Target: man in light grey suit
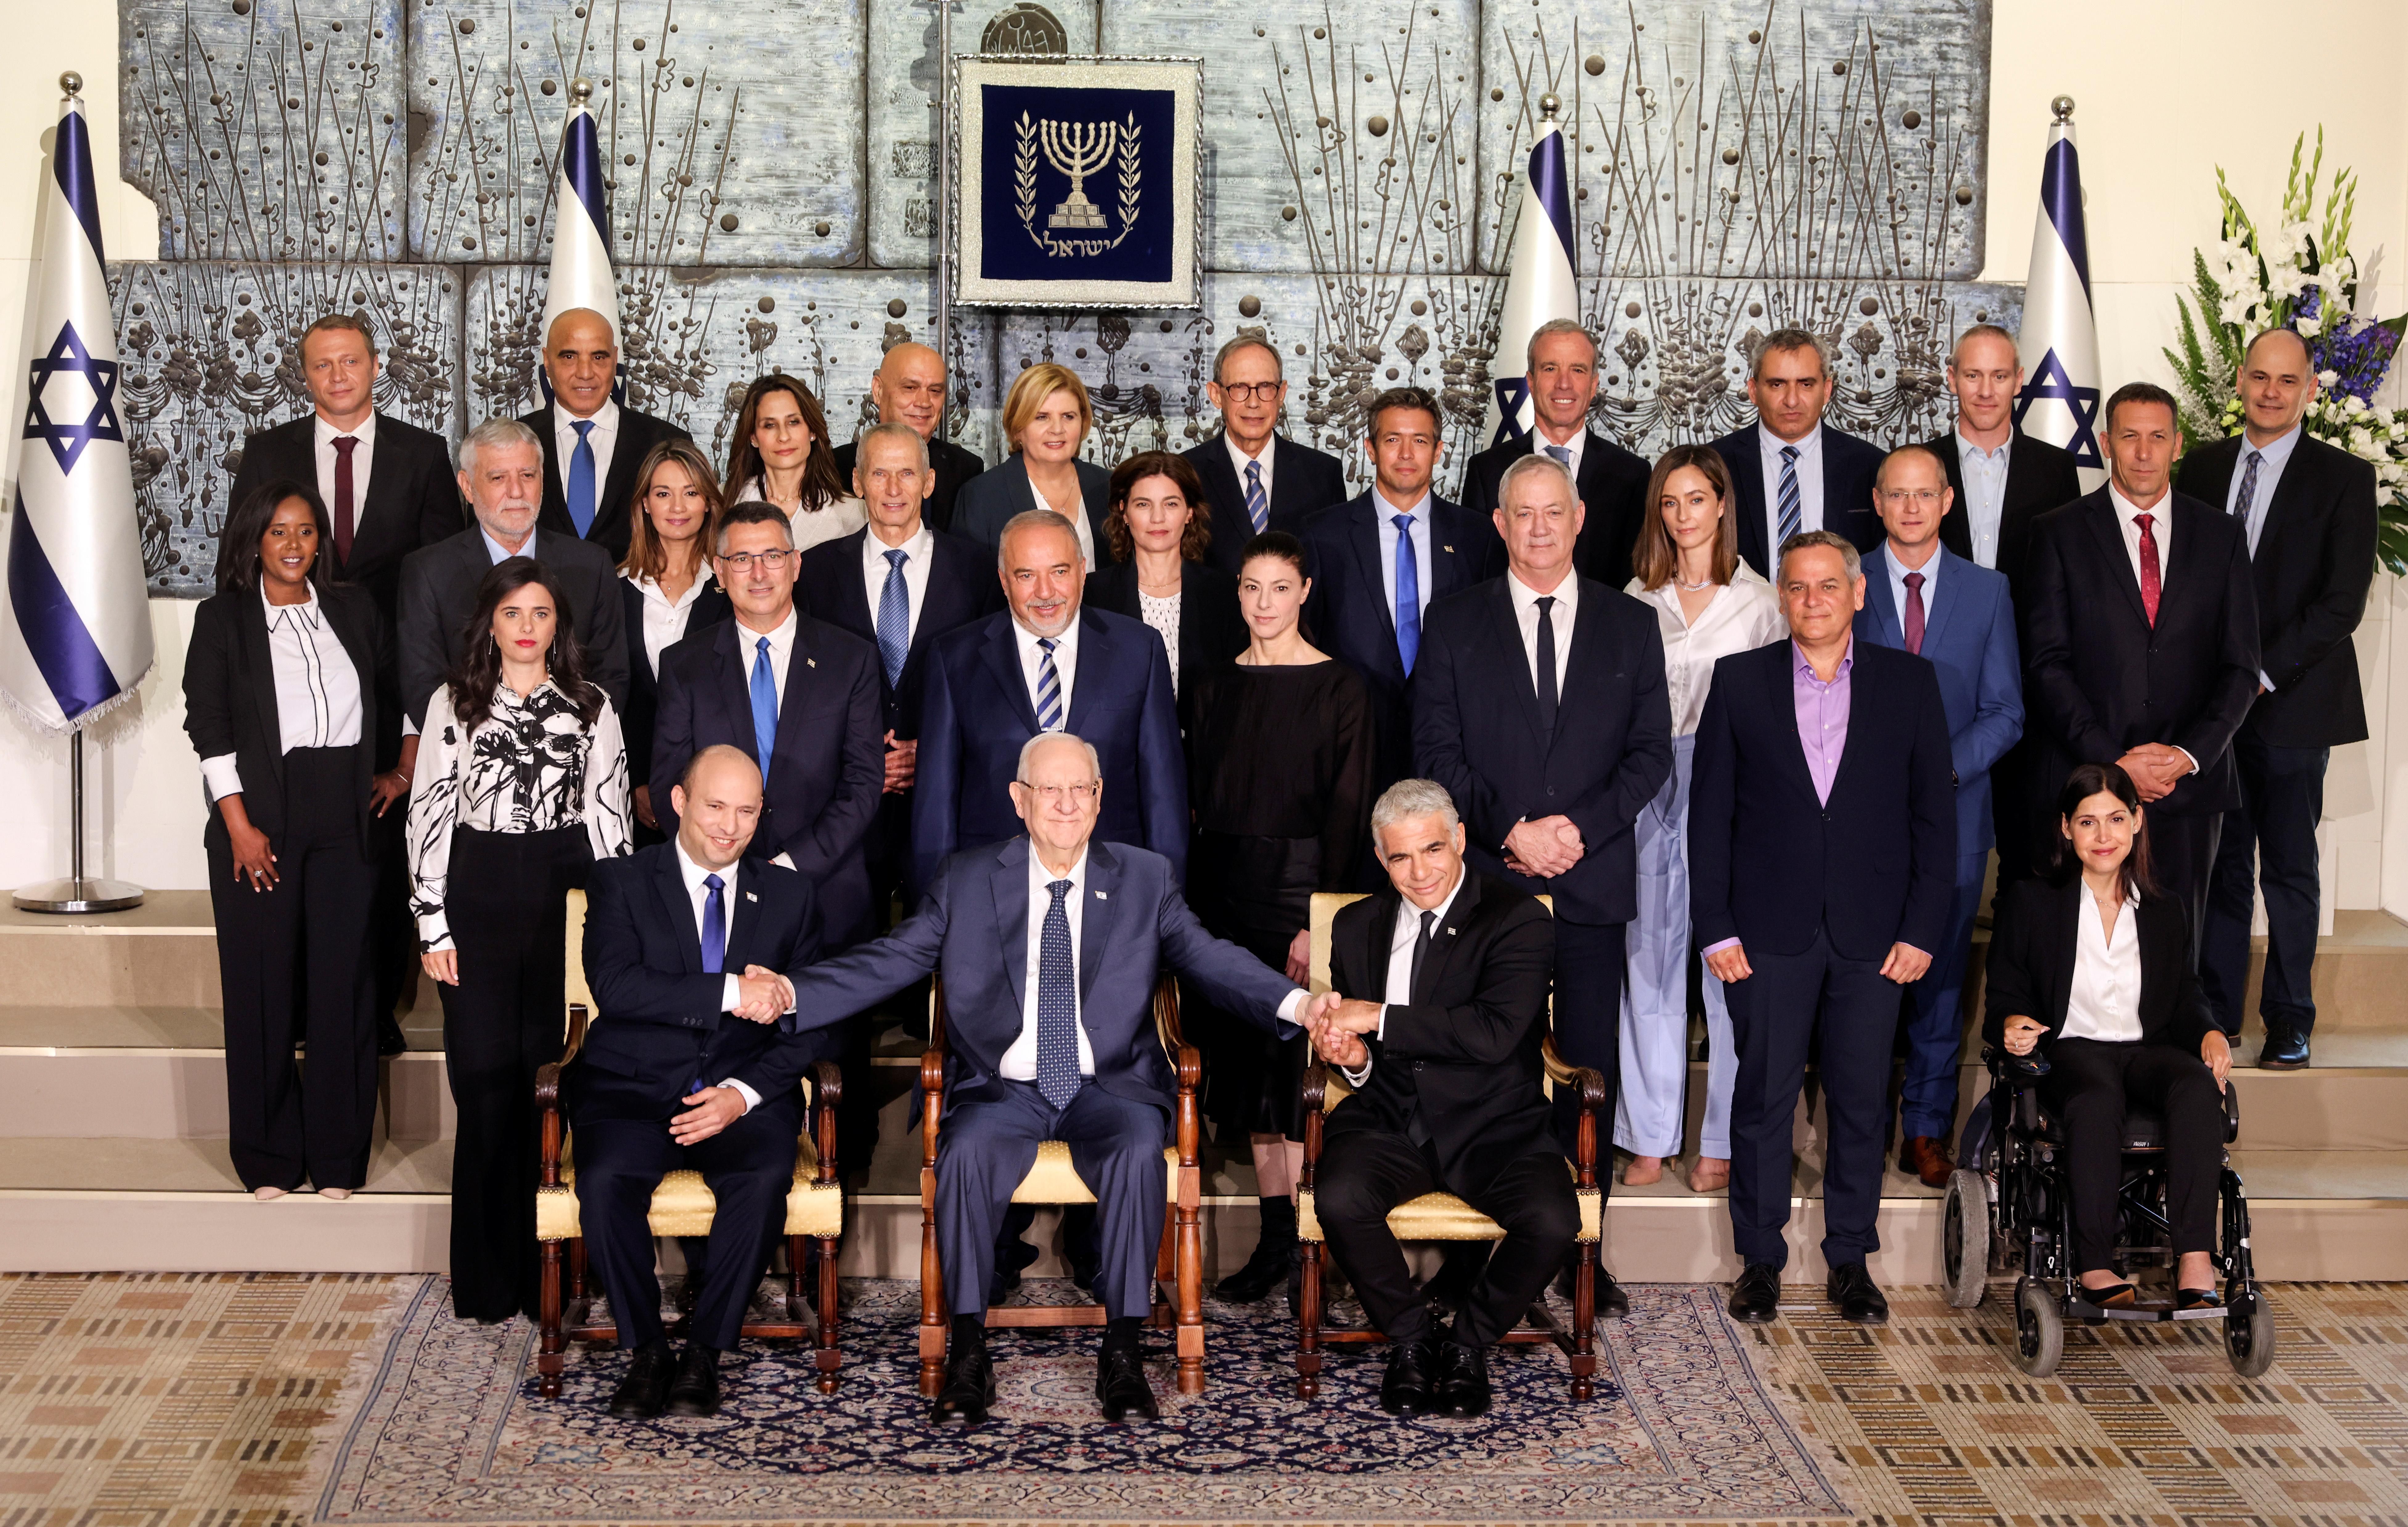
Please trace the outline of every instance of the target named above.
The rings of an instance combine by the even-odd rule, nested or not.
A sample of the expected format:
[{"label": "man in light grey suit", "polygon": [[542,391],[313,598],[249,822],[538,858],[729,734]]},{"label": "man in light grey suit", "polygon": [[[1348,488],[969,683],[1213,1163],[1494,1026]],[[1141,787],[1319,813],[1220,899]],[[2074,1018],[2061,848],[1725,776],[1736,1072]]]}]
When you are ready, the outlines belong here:
[{"label": "man in light grey suit", "polygon": [[1058,732],[1035,735],[1023,748],[1010,794],[1028,835],[951,856],[930,883],[916,913],[886,936],[794,974],[795,1012],[780,1021],[796,1030],[827,1026],[939,972],[946,984],[951,1067],[937,1167],[938,1238],[952,1323],[945,1381],[933,1411],[937,1422],[982,1422],[996,1389],[982,1328],[997,1227],[1044,1140],[1061,1140],[1098,1204],[1100,1264],[1094,1285],[1108,1314],[1096,1390],[1106,1420],[1157,1413],[1140,1362],[1140,1333],[1151,1305],[1151,1271],[1165,1216],[1164,1150],[1176,1086],[1151,1018],[1158,970],[1167,963],[1227,1011],[1288,1037],[1335,999],[1314,999],[1237,946],[1211,937],[1182,901],[1169,860],[1141,848],[1093,840],[1103,785],[1096,750],[1078,736]]}]

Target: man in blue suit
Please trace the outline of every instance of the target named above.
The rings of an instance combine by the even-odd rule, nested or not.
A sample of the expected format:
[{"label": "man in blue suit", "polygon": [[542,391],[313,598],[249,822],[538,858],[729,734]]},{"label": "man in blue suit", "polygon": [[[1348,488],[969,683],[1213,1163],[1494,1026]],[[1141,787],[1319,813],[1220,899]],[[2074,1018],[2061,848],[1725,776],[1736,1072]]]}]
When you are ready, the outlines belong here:
[{"label": "man in blue suit", "polygon": [[1697,738],[1689,823],[1693,925],[1708,965],[1727,989],[1738,1069],[1732,1094],[1730,1210],[1736,1248],[1746,1263],[1727,1304],[1733,1319],[1761,1324],[1776,1318],[1792,1194],[1794,1114],[1817,1027],[1828,1145],[1824,1189],[1828,1295],[1849,1321],[1885,1324],[1887,1304],[1866,1267],[1877,1239],[1888,1071],[1900,1007],[1899,987],[1922,978],[1944,935],[1954,878],[1956,820],[1947,714],[1928,660],[1855,640],[1851,624],[1866,595],[1858,552],[1844,537],[1820,530],[1795,535],[1781,548],[1778,588],[1792,638],[1719,660]]},{"label": "man in blue suit", "polygon": [[[566,1077],[583,1238],[633,1360],[609,1407],[615,1417],[711,1416],[718,1406],[717,1354],[736,1348],[746,1305],[782,1226],[803,1117],[798,1082],[814,1057],[814,1040],[773,1026],[791,1003],[784,971],[809,963],[819,953],[814,891],[808,878],[748,854],[763,807],[759,770],[741,749],[718,744],[695,754],[669,794],[680,820],[676,837],[625,858],[596,862],[589,878],[582,963],[599,1011]],[[663,1175],[677,1169],[699,1170],[717,1202],[685,1356],[674,1360],[663,1331],[648,1206]]]},{"label": "man in blue suit", "polygon": [[936,1173],[938,1238],[951,1326],[946,1380],[933,1410],[937,1422],[982,1422],[996,1389],[982,1327],[996,1232],[1042,1141],[1061,1140],[1097,1202],[1101,1255],[1095,1287],[1108,1316],[1096,1389],[1106,1420],[1157,1413],[1140,1362],[1140,1338],[1166,1206],[1163,1156],[1176,1088],[1151,1016],[1158,972],[1167,965],[1203,989],[1222,1009],[1289,1037],[1336,1004],[1306,993],[1238,947],[1210,936],[1182,900],[1173,865],[1159,853],[1098,840],[1099,811],[1112,792],[1095,747],[1074,734],[1036,733],[1019,749],[1007,795],[1027,835],[956,853],[938,868],[915,914],[885,936],[795,976],[794,1029],[810,1030],[938,973],[947,988],[951,1066]]},{"label": "man in blue suit", "polygon": [[1753,356],[1747,390],[1759,421],[1711,442],[1730,471],[1740,555],[1750,566],[1774,581],[1771,550],[1800,531],[1828,530],[1845,537],[1862,553],[1880,544],[1884,529],[1870,507],[1873,477],[1884,456],[1880,448],[1821,422],[1833,389],[1829,355],[1820,338],[1805,329],[1782,328],[1764,337]]},{"label": "man in blue suit", "polygon": [[[1304,617],[1317,644],[1356,670],[1370,692],[1374,730],[1375,793],[1414,772],[1409,685],[1421,649],[1424,616],[1433,603],[1503,572],[1503,549],[1488,518],[1436,496],[1431,483],[1442,451],[1442,416],[1436,397],[1417,386],[1381,392],[1369,406],[1367,448],[1376,473],[1372,491],[1313,517],[1304,531],[1312,582]],[[1360,868],[1365,890],[1385,884],[1385,875],[1368,858]]]},{"label": "man in blue suit", "polygon": [[1853,621],[1859,641],[1921,655],[1936,669],[1949,729],[1957,824],[1955,891],[1945,932],[1929,971],[1914,984],[1903,1092],[1900,1166],[1930,1187],[1944,1188],[1954,1168],[1949,1141],[1957,1098],[1961,994],[1973,924],[1994,835],[1990,771],[2019,739],[2023,720],[2020,670],[2010,590],[2005,577],[1955,553],[1942,545],[1942,527],[1955,502],[1943,461],[1926,446],[1910,445],[1889,454],[1876,480],[1876,507],[1888,534],[1884,546],[1865,558],[1866,601]]}]

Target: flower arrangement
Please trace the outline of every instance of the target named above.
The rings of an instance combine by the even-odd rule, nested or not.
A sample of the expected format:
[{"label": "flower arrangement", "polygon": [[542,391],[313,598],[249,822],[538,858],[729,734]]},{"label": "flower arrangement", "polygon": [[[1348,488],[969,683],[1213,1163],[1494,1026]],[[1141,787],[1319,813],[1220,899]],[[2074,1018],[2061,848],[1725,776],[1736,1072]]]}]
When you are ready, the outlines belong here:
[{"label": "flower arrangement", "polygon": [[2242,430],[2244,411],[2235,385],[2248,338],[2269,328],[2290,327],[2305,340],[2320,385],[2302,420],[2308,434],[2372,464],[2377,477],[2380,561],[2394,573],[2408,575],[2408,411],[2379,407],[2373,400],[2390,371],[2408,315],[2378,322],[2360,310],[2361,272],[2348,243],[2357,186],[2355,174],[2337,170],[2318,199],[2324,147],[2321,128],[2313,158],[2306,156],[2304,133],[2296,144],[2278,220],[2267,226],[2255,222],[2217,170],[2222,235],[2213,250],[2194,250],[2195,284],[2188,300],[2179,295],[2180,348],[2163,351],[2175,373],[2186,436],[2196,441],[2223,438]]}]

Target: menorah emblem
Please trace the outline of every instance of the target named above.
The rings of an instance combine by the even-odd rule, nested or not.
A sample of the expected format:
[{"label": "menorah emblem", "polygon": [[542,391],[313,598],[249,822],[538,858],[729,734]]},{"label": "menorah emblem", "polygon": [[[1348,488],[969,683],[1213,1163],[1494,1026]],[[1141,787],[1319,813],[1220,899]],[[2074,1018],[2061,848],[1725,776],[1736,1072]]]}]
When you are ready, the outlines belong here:
[{"label": "menorah emblem", "polygon": [[1056,207],[1047,222],[1050,229],[1102,229],[1108,226],[1103,213],[1083,193],[1083,179],[1099,169],[1113,156],[1118,125],[1111,121],[1078,123],[1046,120],[1039,122],[1041,142],[1049,164],[1070,179],[1069,196]]}]

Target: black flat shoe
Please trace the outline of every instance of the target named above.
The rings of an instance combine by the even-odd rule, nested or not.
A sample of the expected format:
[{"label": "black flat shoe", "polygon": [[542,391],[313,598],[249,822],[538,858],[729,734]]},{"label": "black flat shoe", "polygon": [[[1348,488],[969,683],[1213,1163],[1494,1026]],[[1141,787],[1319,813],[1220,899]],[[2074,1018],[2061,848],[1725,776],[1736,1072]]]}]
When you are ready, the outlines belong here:
[{"label": "black flat shoe", "polygon": [[2177,1292],[2176,1307],[2180,1310],[2192,1310],[2214,1309],[2223,1307],[2223,1303],[2216,1290],[2211,1289],[2182,1289]]},{"label": "black flat shoe", "polygon": [[1732,1319],[1744,1323],[1764,1324],[1772,1322],[1777,1317],[1781,1287],[1779,1270],[1766,1263],[1748,1263],[1733,1285],[1727,1306],[1727,1312]]},{"label": "black flat shoe", "polygon": [[1876,1326],[1887,1324],[1889,1312],[1885,1298],[1861,1262],[1851,1262],[1832,1268],[1827,1281],[1827,1296],[1838,1307],[1842,1318],[1853,1323]]},{"label": "black flat shoe", "polygon": [[2310,1046],[2308,1037],[2286,1028],[2272,1031],[2268,1034],[2258,1062],[2258,1068],[2273,1070],[2294,1070],[2310,1065]]},{"label": "black flat shoe", "polygon": [[608,1414],[618,1419],[651,1419],[661,1415],[676,1366],[671,1348],[666,1340],[658,1340],[634,1349],[628,1370],[608,1404]]},{"label": "black flat shoe", "polygon": [[1104,1421],[1116,1424],[1133,1414],[1148,1420],[1160,1419],[1157,1404],[1143,1368],[1141,1349],[1134,1346],[1107,1344],[1099,1355],[1096,1383],[1096,1394]]},{"label": "black flat shoe", "polygon": [[1381,1392],[1381,1408],[1391,1416],[1415,1416],[1428,1411],[1432,1405],[1431,1376],[1436,1361],[1436,1344],[1427,1340],[1398,1344],[1390,1356]]},{"label": "black flat shoe", "polygon": [[677,1364],[663,1410],[665,1414],[693,1418],[715,1417],[720,1404],[720,1384],[716,1352],[700,1345],[690,1345]]},{"label": "black flat shoe", "polygon": [[2138,1290],[2132,1283],[2121,1281],[2095,1289],[2086,1285],[2077,1285],[2080,1297],[2094,1306],[2105,1308],[2128,1307],[2137,1303]]},{"label": "black flat shoe", "polygon": [[992,1361],[983,1344],[970,1348],[957,1341],[948,1363],[945,1382],[932,1407],[932,1423],[940,1426],[954,1424],[973,1426],[985,1423],[997,1392]]},{"label": "black flat shoe", "polygon": [[1437,1372],[1430,1401],[1430,1413],[1471,1419],[1487,1413],[1492,1396],[1484,1350],[1452,1340],[1437,1343]]}]

